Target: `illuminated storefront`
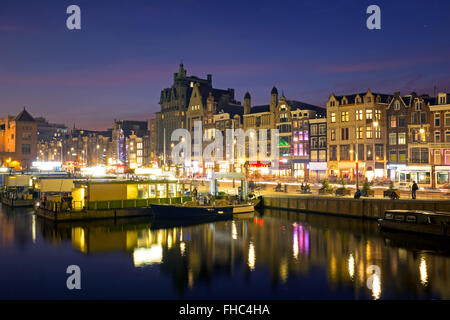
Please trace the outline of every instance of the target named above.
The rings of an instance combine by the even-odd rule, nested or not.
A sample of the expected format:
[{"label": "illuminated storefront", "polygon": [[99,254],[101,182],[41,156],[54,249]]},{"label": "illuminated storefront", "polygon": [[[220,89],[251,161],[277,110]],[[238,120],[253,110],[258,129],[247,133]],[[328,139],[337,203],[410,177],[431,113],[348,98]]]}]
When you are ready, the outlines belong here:
[{"label": "illuminated storefront", "polygon": [[431,185],[431,166],[407,166],[404,168],[399,168],[399,183],[412,183],[414,180],[417,184],[426,185]]},{"label": "illuminated storefront", "polygon": [[310,162],[309,165],[310,176],[312,179],[316,179],[317,181],[321,181],[325,179],[326,178],[327,166],[327,162]]}]

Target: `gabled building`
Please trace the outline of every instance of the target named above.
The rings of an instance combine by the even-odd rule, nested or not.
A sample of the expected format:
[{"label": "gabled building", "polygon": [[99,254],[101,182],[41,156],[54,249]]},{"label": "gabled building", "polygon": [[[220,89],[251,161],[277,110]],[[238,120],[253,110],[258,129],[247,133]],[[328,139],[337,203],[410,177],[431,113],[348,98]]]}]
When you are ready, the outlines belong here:
[{"label": "gabled building", "polygon": [[3,119],[0,118],[0,164],[9,167],[13,167],[19,170],[27,169],[32,166],[32,162],[36,160],[37,156],[37,123],[33,117],[24,108],[16,117],[7,116]]},{"label": "gabled building", "polygon": [[327,138],[328,148],[328,174],[331,180],[345,179],[355,181],[357,171],[361,182],[366,176],[370,181],[374,178],[383,178],[386,174],[386,136],[387,132],[386,109],[392,100],[392,95],[371,92],[367,89],[367,92],[339,96],[331,95],[327,103],[327,124],[328,134]]},{"label": "gabled building", "polygon": [[327,176],[327,120],[325,116],[318,115],[317,118],[309,120],[310,157],[309,168],[309,180],[319,182],[324,180]]},{"label": "gabled building", "polygon": [[192,92],[195,84],[198,84],[198,88],[205,88],[212,89],[212,76],[208,74],[206,80],[195,76],[187,76],[187,71],[181,62],[178,73],[174,73],[173,84],[168,88],[162,89],[159,103],[161,108],[160,112],[156,113],[156,131],[157,139],[156,152],[159,158],[161,164],[167,163],[170,157],[170,150],[172,142],[171,137],[173,131],[180,128],[187,128],[186,115],[191,97]]},{"label": "gabled building", "polygon": [[387,176],[392,181],[406,181],[407,177],[403,171],[401,175],[399,170],[405,170],[408,163],[408,136],[409,110],[414,99],[414,94],[402,96],[396,91],[386,110],[387,122],[387,141],[386,150],[388,159],[387,168]]},{"label": "gabled building", "polygon": [[[411,97],[411,104],[408,110],[408,165],[404,172],[400,171],[400,174],[405,173],[405,183],[412,183],[414,180],[418,185],[431,186],[430,144],[432,141],[431,124],[430,105],[435,104],[435,99],[426,95],[419,96],[414,94]],[[402,176],[400,180],[402,183]]]},{"label": "gabled building", "polygon": [[446,93],[440,92],[435,103],[429,106],[430,112],[430,121],[431,141],[429,145],[430,151],[431,177],[432,187],[441,187],[450,184],[450,94]]}]

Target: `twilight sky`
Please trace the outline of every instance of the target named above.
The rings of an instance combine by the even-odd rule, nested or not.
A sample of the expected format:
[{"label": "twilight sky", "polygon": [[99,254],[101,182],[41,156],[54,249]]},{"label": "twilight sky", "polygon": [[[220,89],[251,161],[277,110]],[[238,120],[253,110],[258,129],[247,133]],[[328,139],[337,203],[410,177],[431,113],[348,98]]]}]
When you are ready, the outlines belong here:
[{"label": "twilight sky", "polygon": [[[213,85],[218,88],[235,88],[237,99],[242,101],[245,92],[250,90],[253,104],[268,103],[271,86],[276,85],[287,97],[323,106],[331,93],[348,94],[369,89],[374,92],[391,93],[395,91],[433,94],[434,90],[450,92],[450,0],[386,1],[345,0],[341,1],[307,0],[248,1],[244,0],[128,0],[2,0],[0,4],[0,116],[17,113],[26,105],[33,116],[45,116],[49,121],[89,129],[105,129],[112,126],[113,119],[149,119],[158,109],[160,90],[171,85],[181,58],[189,74],[205,78],[208,73],[213,74]],[[66,8],[72,4],[81,6],[82,30],[72,32],[66,28]],[[366,25],[366,7],[374,3],[381,7],[382,30],[367,30]]]}]

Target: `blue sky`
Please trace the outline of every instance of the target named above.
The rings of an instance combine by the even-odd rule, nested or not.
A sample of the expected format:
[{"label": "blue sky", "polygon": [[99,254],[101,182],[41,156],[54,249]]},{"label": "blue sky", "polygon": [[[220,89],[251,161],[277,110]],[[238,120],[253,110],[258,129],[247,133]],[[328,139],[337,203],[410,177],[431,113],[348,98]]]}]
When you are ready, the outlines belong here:
[{"label": "blue sky", "polygon": [[[25,105],[34,116],[45,116],[51,121],[89,129],[104,129],[111,126],[113,119],[149,119],[158,109],[160,90],[171,85],[173,75],[182,59],[189,74],[205,77],[209,73],[213,74],[213,85],[219,88],[234,88],[239,101],[248,89],[255,104],[268,103],[271,86],[276,85],[290,99],[295,99],[323,106],[331,93],[344,94],[370,89],[375,92],[391,93],[395,91],[433,94],[434,89],[450,92],[450,1],[373,1],[355,0],[333,1],[233,1],[198,0],[170,1],[133,0],[127,1],[108,0],[39,1],[3,0],[0,7],[0,115],[17,113]],[[80,5],[82,15],[82,31],[69,31],[66,27],[66,7],[72,4]],[[381,7],[381,30],[367,30],[366,25],[366,9],[371,3]]]}]

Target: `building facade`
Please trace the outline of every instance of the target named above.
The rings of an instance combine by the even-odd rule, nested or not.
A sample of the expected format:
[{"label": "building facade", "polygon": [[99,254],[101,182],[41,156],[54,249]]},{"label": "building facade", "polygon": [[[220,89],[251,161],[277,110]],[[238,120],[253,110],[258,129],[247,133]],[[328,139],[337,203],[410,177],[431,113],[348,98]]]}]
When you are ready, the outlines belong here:
[{"label": "building facade", "polygon": [[438,95],[437,99],[434,104],[430,105],[430,129],[431,133],[430,152],[431,176],[432,188],[443,187],[450,184],[450,94],[441,92]]},{"label": "building facade", "polygon": [[7,116],[3,119],[0,119],[0,164],[6,167],[13,167],[16,169],[21,170],[31,168],[33,161],[36,161],[37,155],[37,123],[33,117],[25,109],[16,116],[17,117]]},{"label": "building facade", "polygon": [[331,180],[335,181],[341,178],[356,181],[356,171],[361,179],[367,177],[370,181],[374,178],[382,178],[386,176],[386,136],[387,132],[386,109],[392,99],[392,95],[373,93],[369,90],[367,92],[342,96],[331,95],[327,103],[327,125],[328,133],[327,137],[328,149],[328,174]]},{"label": "building facade", "polygon": [[186,113],[188,109],[194,85],[198,83],[198,88],[212,88],[212,76],[207,74],[207,79],[202,79],[195,76],[188,76],[183,64],[180,64],[178,72],[174,74],[172,87],[161,90],[160,101],[159,103],[161,108],[160,112],[156,113],[156,136],[157,134],[156,152],[161,164],[166,164],[169,159],[171,144],[172,144],[171,137],[173,131],[180,128],[187,128],[186,119]]},{"label": "building facade", "polygon": [[322,116],[315,119],[310,119],[309,122],[310,154],[309,171],[309,180],[317,182],[322,181],[327,177],[327,122],[326,117]]}]

